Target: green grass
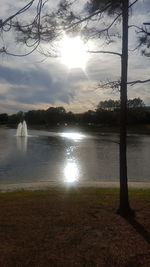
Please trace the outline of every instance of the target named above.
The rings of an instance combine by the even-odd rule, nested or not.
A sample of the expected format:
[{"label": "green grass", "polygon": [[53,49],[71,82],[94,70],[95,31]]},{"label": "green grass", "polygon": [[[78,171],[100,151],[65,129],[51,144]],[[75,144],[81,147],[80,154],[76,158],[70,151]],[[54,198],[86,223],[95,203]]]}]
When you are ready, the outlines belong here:
[{"label": "green grass", "polygon": [[[118,198],[119,196],[119,188],[99,188],[81,187],[73,188],[59,187],[55,187],[53,188],[49,188],[45,190],[37,190],[33,191],[23,190],[18,190],[10,192],[6,192],[4,193],[0,192],[0,198],[6,198],[27,197],[31,197],[47,196],[51,197],[64,194],[67,195],[72,198],[79,198],[79,199],[86,196],[86,195],[95,197],[102,198],[107,195],[114,196]],[[150,198],[150,189],[138,189],[134,188],[136,189],[129,189],[129,197],[131,197]]]},{"label": "green grass", "polygon": [[4,129],[8,128],[7,125],[0,125],[0,129]]}]

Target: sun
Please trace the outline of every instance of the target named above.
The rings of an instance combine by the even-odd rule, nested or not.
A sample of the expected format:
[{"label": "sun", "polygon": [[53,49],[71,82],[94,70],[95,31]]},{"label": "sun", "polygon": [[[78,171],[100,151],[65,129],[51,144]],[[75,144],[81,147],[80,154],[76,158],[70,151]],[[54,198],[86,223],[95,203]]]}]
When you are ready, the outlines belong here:
[{"label": "sun", "polygon": [[61,62],[71,69],[72,68],[79,68],[84,69],[86,65],[88,57],[87,54],[86,47],[84,43],[80,37],[74,37],[72,38],[65,36],[62,41],[61,40],[60,46]]}]

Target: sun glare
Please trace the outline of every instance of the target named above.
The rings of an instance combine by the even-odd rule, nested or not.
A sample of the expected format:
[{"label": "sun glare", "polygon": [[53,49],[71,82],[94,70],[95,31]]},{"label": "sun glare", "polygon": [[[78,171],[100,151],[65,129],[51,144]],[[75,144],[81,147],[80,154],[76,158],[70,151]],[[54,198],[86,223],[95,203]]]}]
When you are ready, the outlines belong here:
[{"label": "sun glare", "polygon": [[69,68],[80,68],[84,69],[86,65],[87,60],[87,56],[86,47],[84,43],[81,39],[80,37],[68,38],[70,37],[64,37],[60,45],[61,61]]},{"label": "sun glare", "polygon": [[79,133],[73,132],[63,132],[65,133],[61,133],[61,136],[66,138],[74,140],[74,141],[82,139],[86,136],[84,135]]},{"label": "sun glare", "polygon": [[78,178],[78,173],[79,175],[78,171],[78,168],[76,163],[74,162],[68,162],[65,167],[64,172],[65,178],[64,182],[71,183],[77,182]]}]

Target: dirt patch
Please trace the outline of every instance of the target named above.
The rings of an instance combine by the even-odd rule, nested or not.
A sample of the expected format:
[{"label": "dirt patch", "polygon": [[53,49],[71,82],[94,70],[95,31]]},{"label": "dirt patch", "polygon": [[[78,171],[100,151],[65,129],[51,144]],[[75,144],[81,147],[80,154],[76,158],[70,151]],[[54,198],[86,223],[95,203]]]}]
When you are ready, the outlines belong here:
[{"label": "dirt patch", "polygon": [[130,195],[130,200],[132,208],[136,211],[136,217],[132,220],[126,220],[115,213],[118,206],[119,191],[115,189],[101,189],[95,188],[79,189],[52,189],[47,191],[25,192],[17,192],[0,194],[0,267],[21,266],[39,266],[65,267],[78,266],[88,267],[97,266],[125,266],[127,267],[132,266],[150,267],[150,246],[149,242],[150,218],[150,190],[133,190]]}]

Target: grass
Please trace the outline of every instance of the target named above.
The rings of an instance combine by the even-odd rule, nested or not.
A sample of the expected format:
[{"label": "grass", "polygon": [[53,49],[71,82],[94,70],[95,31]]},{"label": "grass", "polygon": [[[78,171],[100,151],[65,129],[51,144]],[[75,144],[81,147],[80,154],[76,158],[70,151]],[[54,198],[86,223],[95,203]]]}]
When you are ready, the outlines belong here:
[{"label": "grass", "polygon": [[8,128],[7,125],[3,124],[5,125],[1,124],[3,125],[0,125],[0,129],[7,129]]},{"label": "grass", "polygon": [[67,267],[81,266],[85,267],[114,266],[123,266],[128,267],[133,266],[150,267],[150,248],[148,232],[150,228],[150,190],[133,189],[129,191],[131,207],[136,211],[136,217],[132,220],[126,220],[116,214],[119,198],[119,189],[95,188],[54,188],[43,191],[20,191],[5,193],[0,193],[0,267],[21,266],[38,266]]}]

